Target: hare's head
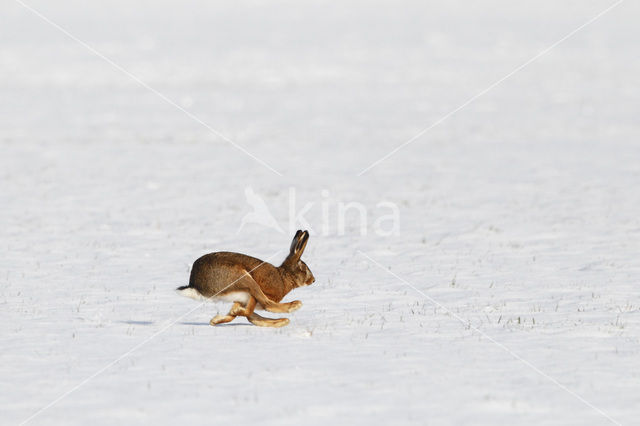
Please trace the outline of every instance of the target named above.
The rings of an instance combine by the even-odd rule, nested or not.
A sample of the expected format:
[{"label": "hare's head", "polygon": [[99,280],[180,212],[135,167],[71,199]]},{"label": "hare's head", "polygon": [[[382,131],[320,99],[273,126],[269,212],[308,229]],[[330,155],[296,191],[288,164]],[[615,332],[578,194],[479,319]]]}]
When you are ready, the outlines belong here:
[{"label": "hare's head", "polygon": [[312,284],[315,280],[314,276],[305,262],[300,259],[306,246],[310,234],[306,231],[298,230],[292,241],[289,254],[283,263],[282,266],[293,278],[296,287],[306,286]]}]

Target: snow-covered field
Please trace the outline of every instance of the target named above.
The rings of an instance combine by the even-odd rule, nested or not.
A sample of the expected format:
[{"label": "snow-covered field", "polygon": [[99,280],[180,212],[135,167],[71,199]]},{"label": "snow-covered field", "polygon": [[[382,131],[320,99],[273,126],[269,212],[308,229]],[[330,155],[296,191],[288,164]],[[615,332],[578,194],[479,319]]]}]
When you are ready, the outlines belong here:
[{"label": "snow-covered field", "polygon": [[[339,2],[186,1],[26,2],[50,22],[13,0],[3,0],[0,9],[0,421],[4,424],[259,424],[640,424],[640,106],[639,3],[624,1],[363,174],[365,168],[605,10],[613,1]],[[318,280],[310,287],[295,290],[286,299],[305,303],[284,329],[255,328],[242,317],[227,326],[211,327],[208,320],[228,304],[201,304],[175,295],[174,288],[187,282],[192,261],[204,253],[229,249],[280,262],[290,243],[289,218],[292,205],[296,212],[313,202],[305,216],[313,232],[304,257]],[[243,217],[252,210],[244,194],[250,191],[263,200],[284,232],[249,222],[238,232]],[[380,203],[393,203],[399,210],[399,231],[389,237],[374,231],[374,220],[387,212]],[[356,215],[347,215],[346,232],[339,232],[339,204],[355,202],[367,209],[367,234],[362,236]],[[204,126],[213,128],[260,160],[253,158]],[[98,56],[52,23],[105,56]]]}]

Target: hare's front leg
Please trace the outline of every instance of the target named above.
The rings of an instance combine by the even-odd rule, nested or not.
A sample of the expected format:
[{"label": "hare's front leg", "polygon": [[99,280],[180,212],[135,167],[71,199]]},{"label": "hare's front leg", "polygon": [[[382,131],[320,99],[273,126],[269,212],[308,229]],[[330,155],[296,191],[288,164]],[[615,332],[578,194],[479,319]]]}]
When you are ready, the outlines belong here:
[{"label": "hare's front leg", "polygon": [[268,304],[262,304],[265,310],[275,313],[290,313],[295,311],[299,309],[302,305],[301,301],[296,300],[296,301],[281,303],[272,302]]}]

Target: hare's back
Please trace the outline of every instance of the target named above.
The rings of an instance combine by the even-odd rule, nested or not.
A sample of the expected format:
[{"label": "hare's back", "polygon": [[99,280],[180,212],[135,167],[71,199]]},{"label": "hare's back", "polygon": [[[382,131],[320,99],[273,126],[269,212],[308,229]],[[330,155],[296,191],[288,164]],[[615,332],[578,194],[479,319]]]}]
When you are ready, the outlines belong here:
[{"label": "hare's back", "polygon": [[264,263],[264,262],[259,259],[239,253],[229,252],[215,252],[203,256],[195,261],[194,266],[197,264],[201,264],[211,266],[225,267],[234,266],[239,266],[247,270],[251,270]]},{"label": "hare's back", "polygon": [[199,291],[203,296],[208,297],[218,292],[225,293],[228,291],[233,291],[235,286],[231,285],[234,281],[238,281],[248,272],[253,270],[264,262],[256,258],[238,253],[226,252],[217,252],[205,255],[197,259],[194,263],[192,268],[189,282],[189,286]]}]

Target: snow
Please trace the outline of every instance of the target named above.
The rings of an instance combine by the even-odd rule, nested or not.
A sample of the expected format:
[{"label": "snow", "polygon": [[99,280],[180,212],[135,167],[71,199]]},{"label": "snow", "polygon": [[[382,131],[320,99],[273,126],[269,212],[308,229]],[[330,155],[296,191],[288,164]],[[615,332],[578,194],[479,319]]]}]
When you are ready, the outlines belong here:
[{"label": "snow", "polygon": [[[637,424],[640,411],[640,190],[638,4],[624,2],[359,177],[358,173],[612,4],[606,1],[568,2],[280,2],[47,2],[39,0],[26,3],[282,174],[273,172],[13,0],[0,3],[0,410],[3,424],[184,424],[193,423],[330,424]],[[287,316],[292,323],[280,329],[254,327],[241,317],[228,325],[208,326],[215,313],[227,313],[229,303],[205,304],[177,296],[175,287],[187,284],[191,263],[204,253],[226,249],[280,262],[292,238],[289,222],[292,201],[296,212],[313,202],[306,217],[313,231],[304,258],[317,279],[313,285],[293,291],[284,301],[302,300],[302,309]],[[239,227],[250,209],[244,194],[251,191],[262,198],[285,233],[252,222]],[[373,221],[385,213],[381,202],[391,202],[399,208],[399,231],[389,236],[374,232]],[[343,235],[339,232],[338,205],[357,201],[367,208],[368,232],[362,236],[356,214],[349,215]]]}]

